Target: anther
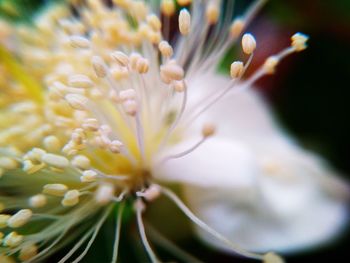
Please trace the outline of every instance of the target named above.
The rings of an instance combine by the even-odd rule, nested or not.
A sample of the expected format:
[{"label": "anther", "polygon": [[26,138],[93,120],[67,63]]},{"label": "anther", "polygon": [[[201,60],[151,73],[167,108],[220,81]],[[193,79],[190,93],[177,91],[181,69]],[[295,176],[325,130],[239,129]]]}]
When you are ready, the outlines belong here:
[{"label": "anther", "polygon": [[45,153],[41,158],[41,161],[48,165],[52,166],[56,168],[65,168],[69,166],[69,162],[68,159],[63,156],[49,153]]},{"label": "anther", "polygon": [[71,94],[67,94],[65,97],[66,100],[71,107],[77,110],[86,110],[86,106],[88,102],[88,98],[84,96],[83,95],[70,93]]},{"label": "anther", "polygon": [[291,38],[292,44],[291,44],[295,49],[298,52],[303,50],[307,48],[306,42],[307,42],[309,38],[310,37],[306,35],[301,33],[295,33]]},{"label": "anther", "polygon": [[153,184],[147,188],[142,194],[142,195],[146,200],[150,202],[153,201],[159,197],[161,193],[161,188],[160,186],[156,184]]},{"label": "anther", "polygon": [[240,18],[238,18],[234,20],[230,27],[230,37],[234,39],[240,36],[245,26],[245,21]]},{"label": "anther", "polygon": [[89,169],[91,165],[90,160],[90,159],[83,155],[77,155],[72,159],[71,163],[73,166],[83,170],[85,170]]},{"label": "anther", "polygon": [[140,199],[137,199],[134,203],[134,207],[135,211],[139,211],[141,212],[145,211],[146,207],[145,203]]},{"label": "anther", "polygon": [[181,6],[183,6],[188,5],[192,3],[192,0],[177,0],[177,3]]},{"label": "anther", "polygon": [[147,23],[154,29],[152,30],[159,31],[161,28],[161,23],[158,17],[159,16],[157,16],[153,14],[149,15],[146,18]]},{"label": "anther", "polygon": [[15,159],[8,157],[0,157],[0,168],[6,169],[7,170],[16,169],[18,167],[18,163]]},{"label": "anther", "polygon": [[37,208],[39,208],[45,206],[47,203],[47,197],[45,195],[41,194],[36,194],[38,195],[35,195],[31,197],[30,197],[28,202],[30,207]]},{"label": "anther", "polygon": [[137,70],[137,64],[138,60],[142,58],[142,56],[138,53],[134,53],[136,52],[132,53],[131,52],[130,59],[130,65],[133,70]]},{"label": "anther", "polygon": [[87,118],[89,119],[85,119],[82,125],[82,128],[87,131],[91,131],[94,132],[98,130],[99,128],[99,124],[97,119],[91,118]]},{"label": "anther", "polygon": [[15,214],[9,218],[7,222],[8,226],[12,228],[16,228],[20,227],[24,225],[29,221],[33,214],[31,210],[29,209],[24,209],[20,210]]},{"label": "anther", "polygon": [[140,60],[139,58],[136,65],[136,69],[140,74],[144,74],[148,72],[149,68],[149,62],[148,60],[144,58],[140,58]]},{"label": "anther", "polygon": [[285,261],[278,255],[272,252],[270,252],[266,254],[263,257],[263,263],[284,263]]},{"label": "anther", "polygon": [[232,63],[230,69],[230,74],[232,79],[235,79],[239,77],[243,74],[244,68],[243,62],[239,61],[236,61]]},{"label": "anther", "polygon": [[183,80],[177,81],[175,80],[171,82],[171,86],[175,91],[180,93],[185,91],[186,86],[185,85],[184,81]]},{"label": "anther", "polygon": [[66,192],[63,199],[62,200],[61,204],[64,206],[69,207],[77,205],[79,202],[79,198],[80,194],[79,191],[74,189]]},{"label": "anther", "polygon": [[68,191],[68,187],[66,185],[62,184],[45,184],[43,188],[43,193],[46,194],[54,196],[58,196],[59,197],[64,196],[64,194]]},{"label": "anther", "polygon": [[91,170],[86,170],[82,173],[84,174],[80,177],[81,182],[92,182],[96,181],[97,177],[97,173],[95,171]]},{"label": "anther", "polygon": [[216,131],[216,129],[215,125],[211,124],[207,123],[209,124],[204,124],[202,128],[202,136],[205,138],[209,137],[214,135]]},{"label": "anther", "polygon": [[217,23],[219,16],[219,9],[216,3],[212,2],[211,2],[207,5],[206,12],[206,18],[209,24],[212,25]]},{"label": "anther", "polygon": [[124,108],[126,113],[131,116],[135,116],[138,110],[138,105],[136,101],[137,100],[128,100],[124,102],[123,105]]},{"label": "anther", "polygon": [[98,56],[93,56],[91,61],[96,75],[97,75],[97,77],[103,78],[107,76],[107,66],[106,64],[102,58]]},{"label": "anther", "polygon": [[123,145],[123,143],[117,140],[113,140],[108,146],[109,150],[113,153],[120,153],[121,149],[121,148]]},{"label": "anther", "polygon": [[163,56],[167,58],[171,57],[173,54],[173,49],[170,44],[166,41],[161,41],[158,46],[159,49],[162,55]]},{"label": "anther", "polygon": [[6,214],[0,214],[0,228],[4,228],[7,227],[7,223],[11,216]]},{"label": "anther", "polygon": [[247,33],[243,35],[242,40],[242,47],[245,54],[249,55],[253,53],[255,51],[256,47],[256,41],[253,35],[249,33]]},{"label": "anther", "polygon": [[172,16],[175,12],[176,8],[175,5],[174,0],[162,0],[161,3],[161,10],[164,15],[170,17],[168,16]]},{"label": "anther", "polygon": [[183,8],[180,12],[178,20],[180,33],[183,35],[188,35],[190,31],[191,23],[191,16],[187,9]]},{"label": "anther", "polygon": [[51,135],[46,137],[45,137],[43,141],[44,147],[50,152],[56,152],[60,150],[61,146],[62,146],[60,140],[55,136]]},{"label": "anther", "polygon": [[113,184],[107,183],[102,183],[104,184],[100,184],[95,194],[95,199],[97,203],[101,205],[105,205],[109,203],[113,198],[115,189]]},{"label": "anther", "polygon": [[123,102],[127,100],[132,100],[136,99],[136,93],[134,89],[125,89],[127,90],[120,91],[119,94],[119,98],[121,102]]},{"label": "anther", "polygon": [[184,77],[184,71],[181,66],[178,65],[174,63],[168,63],[166,64],[161,66],[160,69],[161,73],[164,74],[165,77],[171,80],[182,80]]},{"label": "anther", "polygon": [[30,244],[25,246],[20,250],[19,257],[19,259],[22,261],[26,261],[31,259],[32,258],[37,255],[38,251],[38,247],[34,244]]},{"label": "anther", "polygon": [[123,67],[127,67],[129,63],[129,57],[124,53],[120,51],[116,51],[111,53],[111,58],[115,60],[119,65]]},{"label": "anther", "polygon": [[272,56],[268,57],[264,63],[263,67],[264,69],[267,74],[273,74],[275,71],[275,69],[279,62],[279,58],[276,56]]},{"label": "anther", "polygon": [[74,75],[70,75],[68,80],[68,84],[74,87],[81,88],[89,88],[93,86],[94,85],[92,81],[88,76],[81,74],[76,74]]},{"label": "anther", "polygon": [[18,234],[15,232],[11,232],[5,237],[3,242],[5,246],[12,247],[16,247],[20,244],[21,244],[24,238],[23,236]]},{"label": "anther", "polygon": [[90,46],[90,41],[84,37],[80,36],[71,36],[70,38],[70,42],[72,46],[72,47],[77,48],[89,48]]}]

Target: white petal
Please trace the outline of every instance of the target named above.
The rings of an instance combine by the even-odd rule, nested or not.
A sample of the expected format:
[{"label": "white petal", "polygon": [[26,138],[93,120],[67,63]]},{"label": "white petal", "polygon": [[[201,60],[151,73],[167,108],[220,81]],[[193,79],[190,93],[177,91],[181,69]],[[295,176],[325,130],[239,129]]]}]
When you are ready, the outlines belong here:
[{"label": "white petal", "polygon": [[[249,196],[256,199],[248,199],[237,198],[237,193],[223,188],[212,188],[197,186],[186,186],[186,198],[196,214],[216,230],[224,234],[232,241],[240,244],[247,249],[254,251],[267,251],[271,250],[283,252],[304,249],[327,241],[336,235],[344,225],[347,218],[345,202],[331,195],[322,186],[320,178],[330,177],[329,171],[324,168],[316,157],[311,156],[292,145],[275,145],[272,140],[265,150],[259,149],[256,156],[261,165],[261,170],[256,176],[258,183],[258,192]],[[211,244],[225,250],[226,248],[205,234],[199,231],[200,235]],[[317,174],[313,166],[319,166],[317,171],[324,174]],[[258,154],[263,151],[266,154]],[[267,160],[271,161],[268,166]]]},{"label": "white petal", "polygon": [[[256,162],[250,152],[241,143],[227,140],[217,137],[210,138],[197,149],[184,157],[170,160],[161,165],[154,167],[153,175],[159,179],[169,181],[184,182],[184,183],[210,187],[236,188],[239,187],[249,187],[255,183],[256,167]],[[171,148],[171,149],[163,155],[178,153],[188,148],[196,142],[196,140],[190,140]]]}]

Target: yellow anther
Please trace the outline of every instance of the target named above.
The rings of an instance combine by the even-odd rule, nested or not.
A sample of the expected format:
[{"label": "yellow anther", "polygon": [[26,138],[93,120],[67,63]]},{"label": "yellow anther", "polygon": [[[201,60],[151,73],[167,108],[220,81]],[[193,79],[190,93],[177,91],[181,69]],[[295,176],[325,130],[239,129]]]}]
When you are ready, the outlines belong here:
[{"label": "yellow anther", "polygon": [[218,20],[219,16],[220,13],[219,8],[217,4],[213,2],[211,2],[207,5],[206,12],[206,18],[209,24],[216,24]]},{"label": "yellow anther", "polygon": [[245,24],[244,20],[238,18],[234,20],[230,27],[230,37],[232,38],[236,38],[240,36],[245,26]]},{"label": "yellow anther", "polygon": [[7,223],[11,216],[6,214],[0,214],[0,228],[4,228],[7,227]]},{"label": "yellow anther", "polygon": [[133,70],[136,70],[138,60],[142,58],[142,56],[138,53],[132,53],[130,56],[130,65]]},{"label": "yellow anther", "polygon": [[175,13],[176,7],[174,1],[175,0],[162,0],[161,3],[161,9],[162,13],[166,16],[171,16]]},{"label": "yellow anther", "polygon": [[275,69],[279,62],[279,58],[275,56],[271,56],[267,58],[263,66],[266,73],[271,74],[273,74],[275,71]]},{"label": "yellow anther", "polygon": [[45,137],[43,141],[44,147],[50,152],[58,152],[62,146],[61,142],[60,141],[56,136],[51,135],[46,137]]},{"label": "yellow anther", "polygon": [[84,174],[80,177],[81,182],[92,182],[96,181],[97,177],[97,173],[95,171],[91,170],[86,170],[82,173]]},{"label": "yellow anther", "polygon": [[153,14],[149,15],[148,15],[146,19],[148,24],[152,27],[153,30],[158,31],[161,29],[161,22],[158,17],[159,16],[157,16]]},{"label": "yellow anther", "polygon": [[239,61],[236,61],[232,63],[230,68],[230,72],[231,78],[235,79],[236,78],[241,77],[242,73],[243,75],[244,67],[243,62]]},{"label": "yellow anther", "polygon": [[70,42],[73,47],[78,48],[89,48],[90,46],[90,42],[87,38],[80,36],[71,36],[70,38]]},{"label": "yellow anther", "polygon": [[72,108],[78,110],[86,110],[86,107],[88,102],[88,98],[84,96],[83,95],[70,93],[65,96],[65,99]]},{"label": "yellow anther", "polygon": [[202,136],[206,138],[214,135],[216,131],[216,129],[215,125],[209,123],[204,125],[203,124],[202,131]]},{"label": "yellow anther", "polygon": [[292,46],[294,47],[297,52],[301,51],[307,48],[307,46],[306,44],[309,38],[307,35],[300,33],[295,33],[291,38],[292,42]]},{"label": "yellow anther", "polygon": [[115,60],[119,65],[123,67],[127,67],[129,63],[129,57],[124,53],[120,51],[115,51],[111,53],[111,58]]},{"label": "yellow anther", "polygon": [[192,3],[192,0],[177,0],[177,3],[181,6],[183,6],[188,5]]},{"label": "yellow anther", "polygon": [[37,208],[39,208],[45,206],[47,203],[47,197],[45,195],[41,194],[36,194],[38,195],[35,195],[29,198],[28,202],[30,207]]},{"label": "yellow anther", "polygon": [[184,82],[183,80],[177,81],[175,80],[171,82],[171,87],[177,92],[184,92],[186,87]]},{"label": "yellow anther", "polygon": [[179,28],[181,34],[184,35],[188,35],[190,31],[191,23],[191,16],[187,9],[182,9],[180,12],[178,20]]},{"label": "yellow anther", "polygon": [[93,56],[92,60],[92,64],[95,72],[98,77],[103,78],[107,76],[107,66],[101,57],[97,56]]},{"label": "yellow anther", "polygon": [[20,250],[19,258],[21,261],[25,261],[29,260],[35,256],[37,255],[38,251],[38,247],[34,244],[30,244],[25,246]]},{"label": "yellow anther", "polygon": [[18,163],[15,159],[8,157],[0,157],[0,168],[7,170],[16,169],[18,167]]},{"label": "yellow anther", "polygon": [[43,193],[46,194],[60,197],[65,195],[64,194],[68,191],[68,187],[66,185],[62,184],[45,184],[43,188]]},{"label": "yellow anther", "polygon": [[94,84],[91,79],[87,76],[82,74],[77,74],[69,76],[68,83],[70,85],[77,88],[89,88],[93,86]]},{"label": "yellow anther", "polygon": [[69,162],[68,159],[63,156],[55,154],[47,153],[45,153],[41,158],[42,162],[43,162],[48,165],[52,166],[56,168],[65,168],[69,166]]},{"label": "yellow anther", "polygon": [[284,263],[285,261],[284,262],[283,258],[276,254],[272,252],[270,252],[266,254],[263,257],[263,263]]},{"label": "yellow anther", "polygon": [[79,198],[80,194],[78,190],[71,190],[67,192],[66,192],[63,199],[61,203],[64,206],[68,206],[66,207],[74,206],[79,203]]},{"label": "yellow anther", "polygon": [[8,226],[12,228],[16,228],[20,227],[24,225],[29,221],[33,214],[31,210],[29,209],[24,209],[20,210],[15,214],[9,218],[7,222]]},{"label": "yellow anther", "polygon": [[95,199],[97,203],[101,205],[105,205],[109,203],[113,198],[115,189],[113,184],[107,183],[102,183],[104,184],[100,184],[95,194]]},{"label": "yellow anther", "polygon": [[144,58],[140,58],[140,60],[139,58],[136,65],[136,69],[140,74],[144,74],[148,72],[149,68],[149,62],[148,60]]},{"label": "yellow anther", "polygon": [[171,57],[173,54],[173,49],[170,44],[166,41],[161,41],[158,46],[160,53],[161,51],[162,56],[166,57],[167,58]]},{"label": "yellow anther", "polygon": [[184,71],[181,66],[178,65],[174,63],[168,63],[160,67],[160,70],[162,74],[164,74],[165,77],[171,80],[182,80],[184,77]]},{"label": "yellow anther", "polygon": [[73,166],[74,166],[80,169],[85,170],[89,169],[91,165],[90,160],[90,159],[83,155],[76,155],[71,162]]},{"label": "yellow anther", "polygon": [[248,54],[249,55],[253,53],[255,51],[256,47],[256,41],[253,35],[249,33],[247,33],[243,35],[242,40],[242,46],[244,53]]},{"label": "yellow anther", "polygon": [[5,246],[11,247],[15,247],[22,243],[22,242],[24,238],[23,236],[18,234],[15,232],[11,232],[5,237],[3,242]]},{"label": "yellow anther", "polygon": [[98,120],[93,118],[88,118],[90,119],[85,119],[82,125],[82,128],[87,131],[97,131],[99,127],[99,125]]}]

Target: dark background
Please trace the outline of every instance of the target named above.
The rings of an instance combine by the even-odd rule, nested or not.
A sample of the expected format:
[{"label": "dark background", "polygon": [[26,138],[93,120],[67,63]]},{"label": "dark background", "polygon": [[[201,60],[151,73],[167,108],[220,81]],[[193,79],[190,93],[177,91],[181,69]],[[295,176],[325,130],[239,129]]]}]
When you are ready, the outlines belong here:
[{"label": "dark background", "polygon": [[[350,106],[350,87],[349,83],[350,75],[350,0],[342,0],[325,1],[317,0],[291,0],[287,1],[271,0],[258,15],[248,30],[255,34],[259,45],[255,66],[262,62],[263,58],[278,51],[289,44],[289,36],[296,32],[300,31],[310,35],[309,48],[305,51],[287,58],[278,68],[276,75],[260,80],[258,85],[275,110],[277,117],[282,123],[305,147],[318,152],[328,159],[333,166],[348,179],[350,174],[350,128],[349,124]],[[348,256],[350,245],[349,233],[345,233],[337,242],[317,250],[303,253],[296,256],[287,256],[287,262],[315,262],[320,260],[336,262],[343,262]],[[22,20],[29,21],[32,14],[49,1],[39,0],[20,0],[8,1],[0,0],[0,14],[15,21]],[[201,244],[195,239],[185,236],[180,239],[180,244],[195,255],[201,255],[200,258],[208,262],[251,262],[242,259],[217,253]],[[105,244],[112,244],[111,233],[106,226],[93,250],[83,262],[103,262],[95,258],[108,258]],[[137,259],[145,259],[144,256],[134,256],[140,252],[140,245],[136,245],[128,236],[129,242],[122,242],[121,249],[123,258],[128,262],[132,262]],[[238,9],[242,8],[252,1],[235,1],[239,3]],[[10,1],[16,8],[14,13],[6,6]],[[171,260],[170,256],[160,250],[160,255]],[[129,227],[135,230],[131,222]],[[54,256],[49,262],[55,262]],[[185,219],[179,217],[180,222]]]}]

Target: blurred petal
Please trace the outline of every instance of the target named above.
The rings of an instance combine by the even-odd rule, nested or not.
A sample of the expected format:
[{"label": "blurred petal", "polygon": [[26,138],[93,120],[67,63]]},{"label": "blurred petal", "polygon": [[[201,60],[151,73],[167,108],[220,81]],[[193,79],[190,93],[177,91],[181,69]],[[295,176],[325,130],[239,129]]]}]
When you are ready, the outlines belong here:
[{"label": "blurred petal", "polygon": [[[255,184],[256,166],[256,162],[252,154],[245,146],[238,142],[223,139],[219,137],[209,138],[209,139],[197,149],[191,153],[181,158],[169,160],[156,168],[153,172],[155,177],[160,180],[180,182],[207,187],[221,187],[231,189],[245,187],[250,187]],[[168,153],[178,153],[191,147],[197,140],[189,140],[170,149]]]}]

